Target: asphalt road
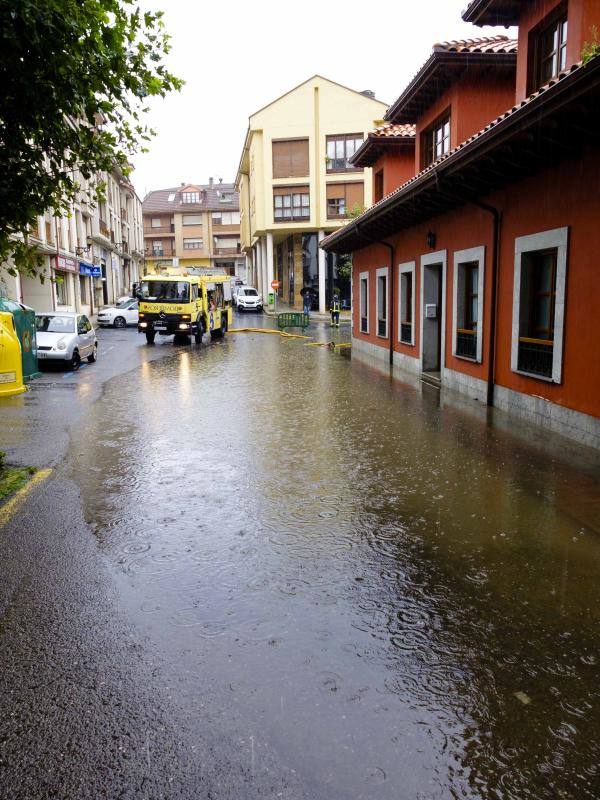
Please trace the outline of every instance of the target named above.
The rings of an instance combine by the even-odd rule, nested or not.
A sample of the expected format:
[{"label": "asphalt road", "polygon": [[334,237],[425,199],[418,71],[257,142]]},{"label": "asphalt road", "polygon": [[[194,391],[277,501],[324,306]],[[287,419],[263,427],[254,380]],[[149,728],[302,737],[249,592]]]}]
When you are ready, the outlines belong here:
[{"label": "asphalt road", "polygon": [[166,338],[150,349],[135,330],[99,330],[99,360],[74,374],[53,369],[31,384],[27,395],[1,402],[0,411],[2,422],[1,447],[8,452],[8,462],[53,467],[52,476],[34,492],[16,516],[0,532],[0,797],[4,800],[112,798],[183,798],[193,799],[308,798],[295,776],[241,720],[212,714],[209,683],[194,697],[182,698],[168,682],[169,654],[149,646],[121,606],[114,580],[83,517],[79,489],[70,477],[67,457],[70,433],[78,426],[85,426],[109,379],[128,380],[127,373],[138,369],[143,363],[176,355],[179,347]]}]

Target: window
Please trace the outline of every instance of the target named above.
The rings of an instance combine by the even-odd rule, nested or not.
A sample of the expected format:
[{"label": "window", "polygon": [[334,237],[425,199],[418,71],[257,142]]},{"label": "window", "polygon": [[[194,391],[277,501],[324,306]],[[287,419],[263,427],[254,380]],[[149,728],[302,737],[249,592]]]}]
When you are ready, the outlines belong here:
[{"label": "window", "polygon": [[223,193],[220,195],[219,202],[222,203],[233,203],[235,197],[233,194],[229,193]]},{"label": "window", "polygon": [[183,238],[183,249],[187,250],[198,249],[203,249],[203,238]]},{"label": "window", "polygon": [[383,169],[381,169],[375,173],[374,178],[374,201],[375,203],[379,201],[383,198],[384,194],[384,173]]},{"label": "window", "polygon": [[516,371],[560,383],[562,375],[562,349],[567,252],[568,228],[563,228],[534,235],[517,238],[515,246],[515,272],[513,306],[513,334],[511,356],[511,368]]},{"label": "window", "polygon": [[357,207],[362,210],[364,203],[364,185],[362,181],[351,183],[328,183],[326,187],[327,211],[327,218],[341,218],[345,217],[347,211],[354,211]]},{"label": "window", "polygon": [[191,204],[192,203],[200,203],[200,193],[197,191],[188,191],[182,193],[182,202]]},{"label": "window", "polygon": [[182,217],[182,226],[198,225],[202,225],[202,214],[184,214]]},{"label": "window", "polygon": [[414,345],[414,315],[415,311],[414,306],[415,301],[414,288],[415,262],[410,262],[399,266],[400,281],[399,316],[399,338],[400,342],[410,345]]},{"label": "window", "polygon": [[212,213],[212,217],[213,225],[240,225],[240,211],[223,212],[219,211]]},{"label": "window", "polygon": [[454,253],[453,292],[453,354],[458,357],[482,362],[482,319],[485,257],[485,248],[481,246],[462,251],[458,251]]},{"label": "window", "polygon": [[291,140],[273,140],[272,145],[273,173],[273,178],[305,177],[309,175],[309,143],[308,139],[293,139]]},{"label": "window", "polygon": [[163,242],[159,240],[153,240],[152,243],[152,254],[156,256],[159,255],[163,255]]},{"label": "window", "polygon": [[68,277],[66,273],[56,271],[56,296],[58,305],[68,305],[69,301],[68,294]]},{"label": "window", "polygon": [[428,166],[444,155],[450,152],[450,116],[446,115],[445,117],[437,122],[422,134],[421,141],[422,152],[421,155],[422,169]]},{"label": "window", "polygon": [[361,145],[363,142],[363,134],[340,134],[342,135],[328,136],[326,139],[326,150],[327,172],[345,171],[357,169],[348,161],[351,157]]},{"label": "window", "polygon": [[225,236],[214,237],[214,244],[217,249],[235,250],[239,249],[240,242],[237,237]]},{"label": "window", "polygon": [[369,278],[368,273],[365,272],[360,274],[360,332],[367,334],[369,333],[369,310],[368,306],[369,300]]},{"label": "window", "polygon": [[80,275],[79,278],[80,300],[81,304],[88,304],[88,278],[84,276]]},{"label": "window", "polygon": [[529,51],[532,55],[532,61],[530,65],[530,72],[529,89],[531,93],[555,77],[566,68],[567,58],[567,44],[568,22],[564,14],[541,29],[533,32],[530,36]]},{"label": "window", "polygon": [[376,270],[377,286],[377,336],[386,338],[388,334],[388,294],[387,290],[388,278],[388,268],[381,268]]},{"label": "window", "polygon": [[158,228],[162,227],[162,222],[161,218],[152,218],[151,221],[151,227],[154,228]]},{"label": "window", "polygon": [[310,198],[308,186],[299,186],[297,187],[274,187],[274,216],[275,222],[285,222],[303,220],[308,220],[310,217]]}]

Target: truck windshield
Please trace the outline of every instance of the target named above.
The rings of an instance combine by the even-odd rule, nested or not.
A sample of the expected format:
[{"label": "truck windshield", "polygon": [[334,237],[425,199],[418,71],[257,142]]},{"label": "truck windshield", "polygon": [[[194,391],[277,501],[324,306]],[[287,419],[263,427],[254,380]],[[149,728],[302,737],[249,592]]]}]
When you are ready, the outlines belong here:
[{"label": "truck windshield", "polygon": [[190,290],[190,283],[183,281],[167,281],[153,280],[151,281],[143,281],[140,288],[141,294],[141,299],[146,302],[162,302],[185,303],[189,302]]}]

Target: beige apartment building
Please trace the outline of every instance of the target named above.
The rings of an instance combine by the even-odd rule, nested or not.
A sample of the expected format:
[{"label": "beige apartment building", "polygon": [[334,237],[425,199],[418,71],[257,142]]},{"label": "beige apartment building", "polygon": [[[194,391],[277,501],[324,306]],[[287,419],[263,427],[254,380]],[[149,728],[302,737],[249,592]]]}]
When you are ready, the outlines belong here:
[{"label": "beige apartment building", "polygon": [[182,270],[196,267],[209,268],[224,268],[227,273],[245,278],[245,255],[241,252],[239,196],[234,185],[210,179],[207,185],[181,183],[178,187],[152,191],[144,198],[143,209],[146,266],[148,272]]},{"label": "beige apartment building", "polygon": [[[36,228],[30,232],[29,240],[36,248],[42,260],[41,272],[43,279],[21,275],[13,276],[0,266],[0,293],[37,311],[79,311],[94,317],[100,307],[114,303],[122,296],[129,295],[143,271],[143,246],[142,205],[130,180],[116,168],[110,173],[100,173],[89,181],[79,175],[80,194],[66,216],[54,217],[49,211],[39,217]],[[105,200],[94,201],[94,188],[100,183],[104,185]]]},{"label": "beige apartment building", "polygon": [[338,257],[319,249],[319,240],[348,222],[348,215],[372,205],[371,170],[354,167],[349,160],[371,130],[380,123],[388,105],[375,99],[371,91],[356,91],[316,75],[251,115],[237,174],[236,185],[240,193],[241,217],[241,245],[249,260],[249,282],[254,283],[266,299],[274,279],[280,282],[278,297],[293,307],[302,306],[301,289],[310,288],[314,307],[324,311],[334,288],[340,291],[344,305],[350,304],[350,280],[338,267]]}]

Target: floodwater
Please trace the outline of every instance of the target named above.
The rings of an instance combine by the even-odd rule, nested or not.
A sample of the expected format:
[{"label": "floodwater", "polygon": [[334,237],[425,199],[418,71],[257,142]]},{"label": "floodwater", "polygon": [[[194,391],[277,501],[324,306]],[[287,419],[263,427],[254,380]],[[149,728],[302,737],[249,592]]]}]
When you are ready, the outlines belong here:
[{"label": "floodwater", "polygon": [[173,692],[205,693],[209,712],[235,720],[253,742],[265,742],[317,799],[444,800],[451,798],[515,799],[600,798],[599,628],[600,522],[600,466],[594,455],[514,424],[500,414],[491,424],[483,409],[441,395],[428,387],[404,385],[336,353],[273,336],[240,333],[213,345],[174,351],[173,358],[155,361],[111,382],[73,439],[74,476],[81,488],[87,517],[137,623],[155,646],[171,656]]}]

